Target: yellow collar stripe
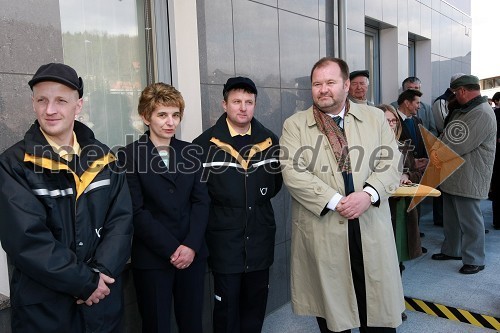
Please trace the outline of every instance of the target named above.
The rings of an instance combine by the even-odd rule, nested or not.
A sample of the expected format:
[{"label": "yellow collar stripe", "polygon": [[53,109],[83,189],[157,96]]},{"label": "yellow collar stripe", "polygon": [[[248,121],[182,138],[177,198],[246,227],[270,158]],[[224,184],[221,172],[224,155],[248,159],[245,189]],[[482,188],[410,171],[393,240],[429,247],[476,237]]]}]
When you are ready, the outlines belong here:
[{"label": "yellow collar stripe", "polygon": [[115,156],[111,154],[108,154],[99,159],[94,161],[84,173],[79,177],[65,164],[51,159],[40,157],[35,156],[25,153],[24,162],[30,162],[43,168],[56,171],[57,170],[65,170],[70,171],[73,175],[75,182],[77,194],[77,199],[85,190],[104,167],[110,163],[116,160]]},{"label": "yellow collar stripe", "polygon": [[92,182],[96,176],[100,173],[103,168],[110,163],[111,163],[117,159],[112,154],[108,154],[99,159],[94,161],[89,167],[82,175],[80,178],[80,184],[77,183],[77,200],[79,197]]},{"label": "yellow collar stripe", "polygon": [[250,160],[256,153],[261,152],[272,146],[272,142],[271,138],[268,138],[262,142],[254,145],[250,150],[249,155],[247,160],[244,160],[242,156],[229,144],[223,142],[216,138],[212,137],[210,141],[216,145],[221,149],[225,151],[235,158],[240,165],[246,170],[248,169],[248,165]]}]

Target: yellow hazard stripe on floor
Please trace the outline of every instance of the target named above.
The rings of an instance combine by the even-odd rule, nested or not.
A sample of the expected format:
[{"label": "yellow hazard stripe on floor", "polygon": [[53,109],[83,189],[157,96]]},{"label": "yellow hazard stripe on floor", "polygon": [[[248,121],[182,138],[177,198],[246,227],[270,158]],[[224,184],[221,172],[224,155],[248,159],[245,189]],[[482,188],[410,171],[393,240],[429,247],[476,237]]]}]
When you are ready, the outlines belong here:
[{"label": "yellow hazard stripe on floor", "polygon": [[491,329],[500,330],[500,319],[495,317],[479,314],[473,312],[444,305],[407,297],[405,297],[406,308],[413,311],[421,312],[438,317],[444,318],[473,325],[478,327],[482,327]]}]

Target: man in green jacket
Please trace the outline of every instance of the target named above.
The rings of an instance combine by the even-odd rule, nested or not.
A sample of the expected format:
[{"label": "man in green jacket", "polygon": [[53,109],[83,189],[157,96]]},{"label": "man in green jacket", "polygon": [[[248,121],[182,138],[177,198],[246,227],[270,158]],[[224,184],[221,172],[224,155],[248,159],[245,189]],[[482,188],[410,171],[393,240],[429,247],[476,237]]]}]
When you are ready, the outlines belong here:
[{"label": "man in green jacket", "polygon": [[[430,159],[438,170],[449,170],[449,165],[456,162],[456,155],[460,156],[464,160],[463,164],[448,177],[440,186],[443,196],[443,224],[445,238],[441,248],[441,252],[433,255],[432,260],[462,260],[464,266],[458,271],[463,274],[474,274],[484,269],[485,265],[485,227],[480,205],[480,201],[487,198],[492,175],[494,158],[496,146],[496,133],[497,129],[494,113],[486,97],[481,97],[478,77],[471,75],[463,75],[452,82],[449,87],[453,92],[460,107],[448,115],[443,133],[438,142],[431,148]],[[448,153],[450,148],[454,151],[457,155]]]}]

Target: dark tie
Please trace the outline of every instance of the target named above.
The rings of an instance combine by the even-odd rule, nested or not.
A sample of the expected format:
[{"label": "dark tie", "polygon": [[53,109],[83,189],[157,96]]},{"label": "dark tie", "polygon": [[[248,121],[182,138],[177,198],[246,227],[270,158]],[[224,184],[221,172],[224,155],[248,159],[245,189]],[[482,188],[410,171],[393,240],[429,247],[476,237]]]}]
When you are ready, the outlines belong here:
[{"label": "dark tie", "polygon": [[413,118],[406,118],[404,121],[404,123],[410,134],[412,141],[412,143],[415,147],[417,144],[417,137]]},{"label": "dark tie", "polygon": [[341,125],[342,117],[340,116],[333,116],[333,119],[337,125],[340,129],[343,129]]}]

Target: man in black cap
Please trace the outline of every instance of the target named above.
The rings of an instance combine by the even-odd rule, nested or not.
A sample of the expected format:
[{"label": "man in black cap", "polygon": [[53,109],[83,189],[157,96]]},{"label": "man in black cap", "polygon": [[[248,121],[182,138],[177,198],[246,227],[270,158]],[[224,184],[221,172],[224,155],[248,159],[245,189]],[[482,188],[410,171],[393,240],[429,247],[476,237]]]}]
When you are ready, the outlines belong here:
[{"label": "man in black cap", "polygon": [[123,308],[120,275],[129,257],[132,233],[132,216],[130,194],[123,174],[118,171],[114,156],[108,147],[96,140],[92,131],[74,118],[81,112],[83,104],[83,83],[73,68],[59,63],[50,63],[39,68],[28,84],[33,92],[32,101],[37,120],[26,133],[24,139],[5,151],[0,157],[0,239],[13,267],[11,283],[11,318],[12,332],[121,332],[121,320]]},{"label": "man in black cap", "polygon": [[350,73],[349,77],[350,81],[350,84],[348,96],[351,101],[358,104],[365,104],[373,106],[375,104],[367,100],[367,94],[369,86],[369,70],[358,70]]},{"label": "man in black cap", "polygon": [[[432,148],[430,154],[431,162],[439,169],[450,170],[457,160],[456,154],[464,160],[463,164],[444,180],[440,186],[443,197],[443,225],[445,238],[441,248],[441,252],[433,255],[432,260],[462,260],[463,265],[459,272],[463,274],[474,274],[484,269],[485,265],[485,227],[480,204],[481,200],[487,198],[492,174],[495,152],[497,128],[494,113],[486,97],[481,97],[479,79],[472,75],[463,75],[451,82],[450,88],[454,94],[459,105],[446,119],[444,131],[439,140]],[[449,148],[455,153],[450,155]]]},{"label": "man in black cap", "polygon": [[203,158],[204,176],[207,181],[211,200],[209,220],[206,232],[206,238],[209,251],[209,262],[214,278],[214,299],[213,325],[215,333],[253,333],[261,331],[267,302],[269,279],[269,268],[273,262],[276,225],[271,200],[279,191],[282,185],[281,169],[278,160],[279,152],[277,136],[254,118],[257,90],[253,81],[245,77],[234,77],[228,79],[224,86],[222,106],[225,112],[216,123],[193,141],[203,149]]}]

